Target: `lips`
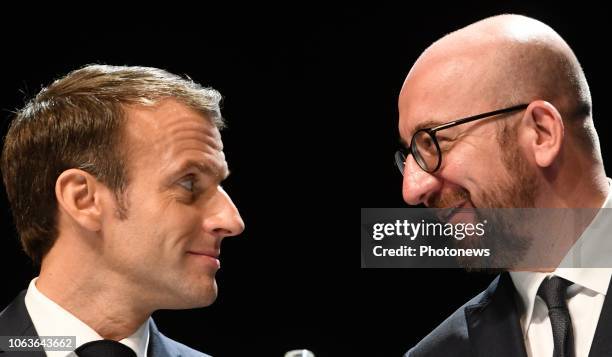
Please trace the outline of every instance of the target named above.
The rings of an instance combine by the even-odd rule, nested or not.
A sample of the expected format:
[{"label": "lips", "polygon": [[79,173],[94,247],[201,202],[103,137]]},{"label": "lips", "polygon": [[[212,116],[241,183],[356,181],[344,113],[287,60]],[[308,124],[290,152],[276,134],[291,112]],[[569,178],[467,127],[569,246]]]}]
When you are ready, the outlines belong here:
[{"label": "lips", "polygon": [[216,272],[220,267],[220,260],[218,259],[220,252],[219,250],[192,250],[187,252],[187,255],[191,257],[196,261],[206,266],[215,270]]},{"label": "lips", "polygon": [[472,205],[469,205],[467,201],[464,201],[460,203],[451,207],[440,209],[438,213],[437,214],[439,220],[443,222],[448,222],[458,213],[465,208]]},{"label": "lips", "polygon": [[219,258],[220,252],[219,250],[193,250],[186,252],[189,254],[206,256],[217,259]]}]

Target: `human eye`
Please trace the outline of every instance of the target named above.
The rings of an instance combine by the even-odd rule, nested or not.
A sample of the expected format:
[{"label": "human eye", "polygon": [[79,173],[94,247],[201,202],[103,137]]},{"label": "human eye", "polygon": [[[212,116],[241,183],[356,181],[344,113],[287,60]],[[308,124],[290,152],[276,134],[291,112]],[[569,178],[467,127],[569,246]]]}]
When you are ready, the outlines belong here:
[{"label": "human eye", "polygon": [[181,187],[187,191],[192,193],[195,192],[196,188],[196,178],[192,174],[181,179],[178,183]]},{"label": "human eye", "polygon": [[454,140],[453,139],[453,138],[441,135],[437,135],[436,138],[437,141],[439,146],[442,151],[447,151],[452,145]]},{"label": "human eye", "polygon": [[426,150],[430,150],[434,145],[434,143],[430,135],[424,135],[421,139],[419,145],[421,146]]}]

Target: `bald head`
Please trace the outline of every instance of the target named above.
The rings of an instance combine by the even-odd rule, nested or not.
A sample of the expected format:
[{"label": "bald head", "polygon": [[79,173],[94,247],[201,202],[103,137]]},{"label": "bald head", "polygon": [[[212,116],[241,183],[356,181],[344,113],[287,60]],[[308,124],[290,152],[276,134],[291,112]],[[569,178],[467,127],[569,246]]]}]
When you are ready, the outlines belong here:
[{"label": "bald head", "polygon": [[[407,110],[415,102],[432,101],[433,96],[440,96],[443,103],[461,105],[473,110],[458,115],[491,110],[540,99],[554,104],[566,121],[591,118],[591,97],[587,82],[578,60],[566,42],[550,27],[534,19],[517,15],[501,15],[482,20],[449,34],[432,44],[418,59],[405,81],[400,98],[400,106]],[[426,115],[426,113],[413,113],[417,115]]]},{"label": "bald head", "polygon": [[[591,117],[591,97],[585,76],[575,55],[566,42],[550,26],[524,16],[504,15],[485,19],[449,34],[432,44],[418,59],[407,76],[399,98],[399,131],[405,150],[398,165],[404,176],[402,188],[404,199],[410,205],[424,204],[429,207],[491,207],[601,207],[609,189],[603,165],[598,141]],[[455,120],[473,116],[478,120],[459,121]],[[475,115],[490,112],[499,114],[480,116]],[[520,105],[519,109],[502,111]]]}]

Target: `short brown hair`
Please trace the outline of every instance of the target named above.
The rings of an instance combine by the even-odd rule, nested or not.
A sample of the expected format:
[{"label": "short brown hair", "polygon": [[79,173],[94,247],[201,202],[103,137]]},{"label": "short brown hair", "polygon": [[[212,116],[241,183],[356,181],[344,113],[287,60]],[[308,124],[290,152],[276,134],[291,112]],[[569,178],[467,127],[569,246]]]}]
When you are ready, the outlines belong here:
[{"label": "short brown hair", "polygon": [[50,250],[58,235],[56,224],[57,206],[54,187],[57,179],[62,172],[71,168],[78,168],[88,172],[110,188],[118,199],[128,184],[126,155],[122,150],[122,129],[126,118],[124,106],[134,104],[150,106],[165,98],[172,98],[201,113],[218,127],[224,126],[219,107],[221,96],[215,89],[203,87],[193,81],[157,68],[96,65],[89,65],[72,72],[43,89],[20,110],[16,112],[6,136],[0,164],[4,182],[14,219],[24,250],[36,264],[40,264],[45,254]]}]

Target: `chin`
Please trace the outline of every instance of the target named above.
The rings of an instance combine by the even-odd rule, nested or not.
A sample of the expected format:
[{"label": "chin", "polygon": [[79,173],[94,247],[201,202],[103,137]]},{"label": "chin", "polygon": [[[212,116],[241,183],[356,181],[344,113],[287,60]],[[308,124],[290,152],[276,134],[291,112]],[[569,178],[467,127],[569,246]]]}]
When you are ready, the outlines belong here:
[{"label": "chin", "polygon": [[212,281],[202,282],[204,281],[188,282],[186,279],[181,286],[175,286],[170,294],[166,306],[162,309],[188,309],[205,307],[211,305],[217,299],[217,286],[216,282],[213,278]]},{"label": "chin", "polygon": [[198,307],[204,307],[208,306],[212,304],[216,301],[217,297],[217,288],[215,284],[214,289],[212,289],[207,291],[200,295],[197,300]]},{"label": "chin", "polygon": [[197,286],[192,287],[189,296],[185,300],[190,303],[191,306],[186,308],[192,308],[205,307],[211,305],[216,300],[218,293],[218,288],[215,280],[213,278],[212,281],[208,283]]}]

